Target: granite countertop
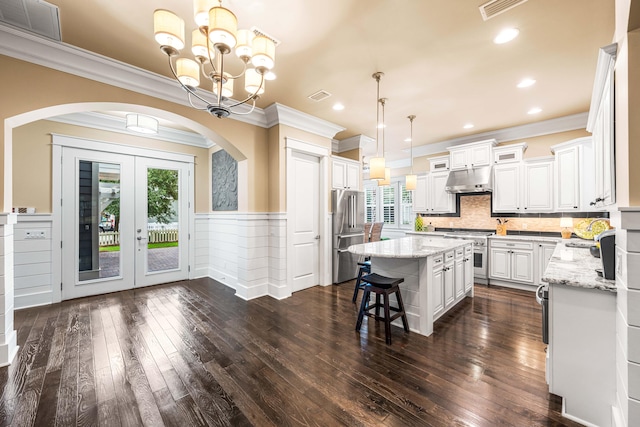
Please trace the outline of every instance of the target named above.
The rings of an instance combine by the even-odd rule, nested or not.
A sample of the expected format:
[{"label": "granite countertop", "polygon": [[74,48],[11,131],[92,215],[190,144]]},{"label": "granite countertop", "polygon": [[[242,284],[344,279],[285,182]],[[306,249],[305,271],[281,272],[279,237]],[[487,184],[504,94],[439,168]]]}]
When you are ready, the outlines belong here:
[{"label": "granite countertop", "polygon": [[452,232],[444,231],[435,231],[431,232],[423,231],[405,231],[405,234],[410,235],[414,235],[427,236],[431,235],[432,236],[443,236],[447,234],[450,234]]},{"label": "granite countertop", "polygon": [[435,236],[433,237],[419,236],[416,235],[402,238],[353,245],[348,248],[349,252],[359,255],[384,258],[424,258],[430,256],[437,255],[473,243],[471,240],[451,239],[447,239]]},{"label": "granite countertop", "polygon": [[[577,248],[567,247],[564,241],[557,245],[541,280],[551,284],[555,284],[617,292],[616,287],[615,280],[607,280],[598,276],[595,270],[602,268],[602,263],[600,258],[596,258],[591,255],[588,248]],[[569,241],[577,241],[588,242],[581,239],[570,239]]]}]

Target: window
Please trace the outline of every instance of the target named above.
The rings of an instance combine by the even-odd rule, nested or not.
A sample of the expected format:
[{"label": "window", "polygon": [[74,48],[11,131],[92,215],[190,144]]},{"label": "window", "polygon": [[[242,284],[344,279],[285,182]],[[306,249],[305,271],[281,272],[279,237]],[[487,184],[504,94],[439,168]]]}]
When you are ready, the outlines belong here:
[{"label": "window", "polygon": [[404,180],[392,181],[391,185],[383,187],[378,187],[376,181],[371,181],[365,184],[365,208],[366,222],[372,222],[381,221],[385,223],[385,227],[402,228],[409,228],[413,225],[414,215],[412,208],[413,200],[413,192],[406,189]]},{"label": "window", "polygon": [[377,217],[376,212],[376,202],[378,190],[377,186],[372,186],[368,187],[365,187],[365,222],[370,223],[376,222]]}]

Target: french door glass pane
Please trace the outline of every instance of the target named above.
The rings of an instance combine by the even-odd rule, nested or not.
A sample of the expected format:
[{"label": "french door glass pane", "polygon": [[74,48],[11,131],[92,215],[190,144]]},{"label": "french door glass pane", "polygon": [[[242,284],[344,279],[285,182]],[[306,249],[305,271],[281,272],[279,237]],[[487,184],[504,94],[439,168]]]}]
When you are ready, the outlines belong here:
[{"label": "french door glass pane", "polygon": [[121,263],[118,226],[120,218],[120,165],[87,161],[79,161],[78,170],[79,177],[78,184],[78,266],[79,280],[82,281],[119,276]]},{"label": "french door glass pane", "polygon": [[177,170],[148,168],[147,173],[147,216],[148,242],[147,271],[154,272],[179,268],[179,243],[178,239],[179,233],[179,175]]}]

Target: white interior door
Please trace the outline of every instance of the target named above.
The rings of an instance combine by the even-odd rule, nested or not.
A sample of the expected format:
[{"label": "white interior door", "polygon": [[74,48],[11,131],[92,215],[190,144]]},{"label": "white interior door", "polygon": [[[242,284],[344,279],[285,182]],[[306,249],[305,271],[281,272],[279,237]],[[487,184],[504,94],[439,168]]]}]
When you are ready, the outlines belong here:
[{"label": "white interior door", "polygon": [[293,151],[292,158],[293,164],[289,167],[292,193],[289,200],[293,200],[294,204],[291,208],[293,231],[293,291],[299,291],[319,284],[319,217],[320,195],[319,189],[320,167],[320,158]]},{"label": "white interior door", "polygon": [[188,279],[188,240],[190,209],[190,164],[181,162],[67,147],[62,148],[61,201],[62,271],[62,300],[129,289],[137,287]]}]

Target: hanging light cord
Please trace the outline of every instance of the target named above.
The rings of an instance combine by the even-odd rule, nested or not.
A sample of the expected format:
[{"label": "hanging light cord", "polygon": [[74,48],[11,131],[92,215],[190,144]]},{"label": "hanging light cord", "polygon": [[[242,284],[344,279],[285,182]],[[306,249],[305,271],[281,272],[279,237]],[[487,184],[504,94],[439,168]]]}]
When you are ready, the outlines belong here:
[{"label": "hanging light cord", "polygon": [[415,115],[411,115],[407,117],[410,121],[410,149],[411,169],[411,173],[413,176],[413,156],[412,152],[413,144],[413,121],[416,117]]},{"label": "hanging light cord", "polygon": [[380,98],[379,101],[382,106],[382,155],[384,158],[385,152],[385,124],[384,126],[385,120],[385,108],[386,98]]}]

